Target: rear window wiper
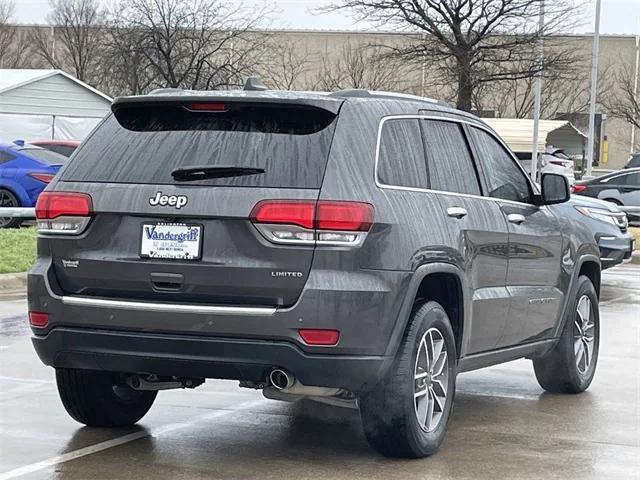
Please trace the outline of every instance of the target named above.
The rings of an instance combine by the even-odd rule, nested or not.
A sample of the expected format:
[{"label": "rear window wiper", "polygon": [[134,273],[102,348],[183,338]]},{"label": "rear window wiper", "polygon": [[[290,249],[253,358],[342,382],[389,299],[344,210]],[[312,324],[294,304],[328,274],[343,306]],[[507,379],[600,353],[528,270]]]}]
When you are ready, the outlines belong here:
[{"label": "rear window wiper", "polygon": [[172,177],[178,181],[192,181],[204,179],[219,178],[234,177],[261,174],[266,171],[262,168],[231,166],[220,166],[202,165],[200,166],[192,166],[174,169],[171,173]]}]

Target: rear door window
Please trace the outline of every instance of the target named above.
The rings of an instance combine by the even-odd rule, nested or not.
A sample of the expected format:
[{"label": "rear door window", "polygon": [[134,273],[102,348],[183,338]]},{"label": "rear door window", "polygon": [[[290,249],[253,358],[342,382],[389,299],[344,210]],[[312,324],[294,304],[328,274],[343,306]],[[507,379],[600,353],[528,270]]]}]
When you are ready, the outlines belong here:
[{"label": "rear door window", "polygon": [[229,104],[224,111],[192,111],[181,105],[125,108],[108,117],[94,133],[75,153],[73,160],[63,173],[62,181],[100,182],[146,184],[169,184],[180,183],[170,175],[175,169],[193,166],[224,166],[257,168],[264,169],[264,173],[226,178],[212,178],[189,181],[188,185],[216,185],[245,187],[320,188],[324,174],[336,122],[336,115],[323,109],[301,105],[245,104]]},{"label": "rear door window", "polygon": [[408,119],[398,118],[384,121],[382,125],[378,155],[378,163],[377,174],[380,182],[386,185],[428,189],[426,164],[419,123],[419,119]]},{"label": "rear door window", "polygon": [[466,194],[481,195],[481,191],[475,166],[461,127],[458,123],[436,120],[424,120],[422,125],[428,165],[429,176],[432,189],[443,191]]}]

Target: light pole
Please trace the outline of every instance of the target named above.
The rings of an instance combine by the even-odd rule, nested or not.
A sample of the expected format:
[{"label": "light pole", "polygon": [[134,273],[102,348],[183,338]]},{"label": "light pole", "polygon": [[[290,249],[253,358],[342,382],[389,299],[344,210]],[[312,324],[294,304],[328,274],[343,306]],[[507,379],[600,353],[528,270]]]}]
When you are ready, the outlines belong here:
[{"label": "light pole", "polygon": [[595,30],[593,40],[592,57],[591,80],[590,102],[589,109],[589,127],[587,151],[587,155],[586,176],[591,178],[594,153],[595,121],[595,115],[597,95],[598,56],[599,48],[600,18],[601,0],[596,0]]},{"label": "light pole", "polygon": [[536,61],[538,70],[535,82],[534,91],[534,124],[533,133],[532,160],[530,174],[533,181],[537,182],[537,171],[539,128],[541,103],[542,84],[543,78],[544,54],[544,42],[543,38],[544,26],[544,15],[545,1],[542,0],[540,4],[538,40],[537,49],[537,57]]}]

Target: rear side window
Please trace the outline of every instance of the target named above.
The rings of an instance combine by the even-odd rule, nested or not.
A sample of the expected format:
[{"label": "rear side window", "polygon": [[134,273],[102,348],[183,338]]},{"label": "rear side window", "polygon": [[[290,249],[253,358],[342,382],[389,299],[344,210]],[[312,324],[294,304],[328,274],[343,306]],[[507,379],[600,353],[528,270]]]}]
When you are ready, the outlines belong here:
[{"label": "rear side window", "polygon": [[419,188],[427,188],[428,184],[427,180],[426,165],[419,123],[419,119],[388,119],[382,125],[380,140],[377,175],[381,183],[388,185]]},{"label": "rear side window", "polygon": [[10,161],[15,159],[15,156],[9,153],[2,151],[0,151],[0,164],[2,164]]},{"label": "rear side window", "polygon": [[181,105],[172,105],[122,108],[108,118],[76,152],[71,163],[64,172],[62,181],[77,181],[146,184],[167,184],[182,183],[172,178],[171,171],[191,166],[224,166],[258,168],[265,169],[264,173],[245,176],[188,181],[188,185],[214,185],[248,187],[320,188],[324,174],[336,121],[336,115],[320,108],[297,105],[249,104],[229,104],[224,111],[191,111]]},{"label": "rear side window", "polygon": [[423,132],[427,156],[429,175],[432,189],[465,194],[481,195],[481,192],[475,167],[465,138],[460,125],[456,123],[436,120],[423,120]]},{"label": "rear side window", "polygon": [[474,144],[483,170],[489,186],[489,196],[502,199],[524,203],[531,203],[531,192],[529,183],[523,171],[516,165],[515,161],[500,143],[488,133],[472,126],[470,130],[471,140]]},{"label": "rear side window", "polygon": [[20,153],[46,165],[61,165],[66,164],[68,159],[64,156],[54,152],[45,149],[37,148],[24,148],[19,150]]},{"label": "rear side window", "polygon": [[640,173],[633,173],[625,175],[619,180],[622,180],[618,183],[628,186],[633,186],[637,187],[640,186]]}]

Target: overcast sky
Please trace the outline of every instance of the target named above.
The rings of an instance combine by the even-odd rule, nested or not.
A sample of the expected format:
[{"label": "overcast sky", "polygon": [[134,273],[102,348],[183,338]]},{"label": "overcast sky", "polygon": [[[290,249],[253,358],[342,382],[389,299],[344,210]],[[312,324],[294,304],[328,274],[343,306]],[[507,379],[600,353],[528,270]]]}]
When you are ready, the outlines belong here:
[{"label": "overcast sky", "polygon": [[[328,0],[266,0],[276,7],[279,13],[274,15],[270,23],[274,28],[307,29],[349,30],[368,30],[372,28],[365,24],[356,24],[344,14],[335,13],[319,15],[315,15],[310,11],[315,8],[326,4]],[[640,0],[602,0],[601,33],[626,34],[640,34]],[[16,20],[21,23],[44,23],[49,9],[49,0],[14,0],[16,8]],[[593,21],[578,30],[579,32],[593,31]],[[244,0],[244,4],[262,4],[264,0]],[[592,0],[591,11],[596,1]]]}]

